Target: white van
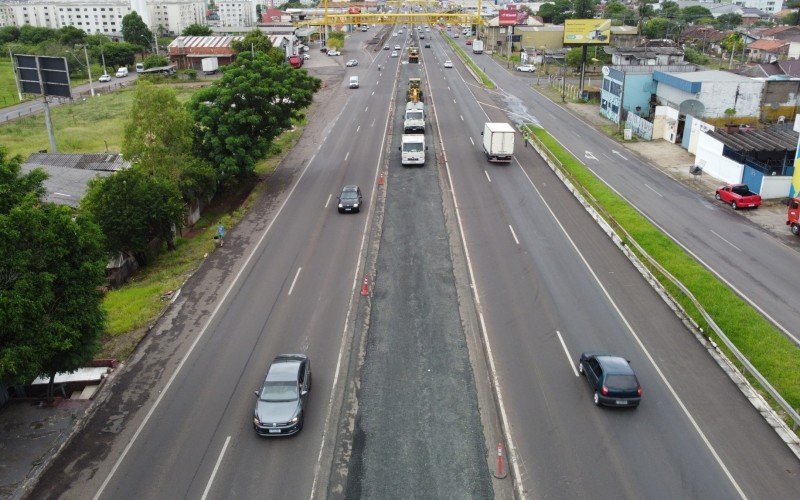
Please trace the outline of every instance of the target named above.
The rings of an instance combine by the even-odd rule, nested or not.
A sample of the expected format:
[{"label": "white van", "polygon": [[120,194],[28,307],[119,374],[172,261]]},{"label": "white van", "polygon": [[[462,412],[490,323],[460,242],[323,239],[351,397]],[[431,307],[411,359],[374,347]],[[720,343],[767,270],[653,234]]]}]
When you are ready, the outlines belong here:
[{"label": "white van", "polygon": [[355,88],[359,88],[359,83],[358,76],[351,76],[349,80],[349,88],[353,89]]},{"label": "white van", "polygon": [[120,67],[117,71],[115,75],[118,78],[126,77],[129,73],[127,67]]},{"label": "white van", "polygon": [[413,165],[424,166],[426,158],[425,157],[427,148],[425,144],[425,134],[403,134],[401,137],[401,145],[399,148],[401,152],[401,165]]}]

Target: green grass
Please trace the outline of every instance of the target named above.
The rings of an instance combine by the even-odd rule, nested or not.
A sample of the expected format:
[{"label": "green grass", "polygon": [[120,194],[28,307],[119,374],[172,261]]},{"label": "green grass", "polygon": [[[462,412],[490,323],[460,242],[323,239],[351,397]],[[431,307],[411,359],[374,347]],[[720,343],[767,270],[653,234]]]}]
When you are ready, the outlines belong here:
[{"label": "green grass", "polygon": [[[56,143],[60,152],[70,153],[75,152],[89,152],[120,151],[123,133],[123,128],[133,101],[133,89],[121,89],[117,91],[51,108],[51,112],[55,131]],[[0,125],[0,144],[8,149],[11,155],[20,154],[25,158],[32,153],[49,148],[43,112]],[[175,87],[179,101],[186,102],[194,89]]]},{"label": "green grass", "polygon": [[0,57],[0,107],[6,107],[20,102],[15,81],[15,77],[12,63],[10,58],[4,57]]},{"label": "green grass", "polygon": [[476,65],[472,59],[468,57],[466,53],[455,43],[455,41],[448,36],[441,34],[442,37],[460,57],[463,62],[471,68],[474,73],[478,76],[485,87],[489,89],[493,89],[497,87],[492,80]]},{"label": "green grass", "polygon": [[[800,357],[800,349],[782,334],[757,312],[626,202],[614,193],[542,128],[528,126],[529,130],[585,191],[604,217],[613,225],[618,225],[625,229],[638,244],[691,292],[719,326],[737,347],[793,408],[800,408],[800,372],[797,361]],[[688,298],[663,276],[651,269],[661,282],[708,335],[713,333]],[[721,348],[726,350],[720,339],[714,339]],[[731,360],[738,365],[737,361],[728,353]]]}]

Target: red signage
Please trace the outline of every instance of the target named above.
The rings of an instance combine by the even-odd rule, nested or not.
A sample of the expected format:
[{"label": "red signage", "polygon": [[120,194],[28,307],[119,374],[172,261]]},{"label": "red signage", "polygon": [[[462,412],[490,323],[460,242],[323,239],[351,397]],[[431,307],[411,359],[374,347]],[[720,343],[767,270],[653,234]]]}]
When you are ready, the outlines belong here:
[{"label": "red signage", "polygon": [[504,9],[499,11],[499,26],[512,26],[516,24],[517,18],[518,13],[516,9]]}]

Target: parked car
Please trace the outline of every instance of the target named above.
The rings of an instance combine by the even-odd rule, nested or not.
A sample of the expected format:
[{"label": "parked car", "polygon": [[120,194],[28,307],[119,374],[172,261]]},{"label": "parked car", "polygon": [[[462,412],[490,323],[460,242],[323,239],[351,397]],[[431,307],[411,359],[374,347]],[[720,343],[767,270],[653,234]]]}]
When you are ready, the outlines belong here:
[{"label": "parked car", "polygon": [[445,60],[443,66],[446,68],[452,68],[453,66],[453,64],[451,60]]},{"label": "parked car", "polygon": [[718,187],[715,193],[715,198],[729,204],[735,210],[739,208],[757,208],[761,203],[761,196],[755,193],[751,192],[746,184],[730,184]]},{"label": "parked car", "polygon": [[321,52],[326,53],[327,53],[329,49],[326,47],[321,47],[320,50]]},{"label": "parked car", "polygon": [[338,200],[338,213],[355,212],[359,212],[363,203],[362,193],[357,185],[348,185],[343,188]]},{"label": "parked car", "polygon": [[286,436],[295,434],[302,429],[304,421],[304,411],[307,405],[308,395],[311,389],[312,379],[310,359],[306,355],[300,354],[282,354],[275,357],[268,370],[267,374],[260,390],[255,391],[257,398],[254,413],[253,423],[256,433],[263,436]]},{"label": "parked car", "polygon": [[536,69],[534,65],[528,64],[523,64],[525,65],[520,65],[516,67],[516,70],[522,72],[534,72]]},{"label": "parked car", "polygon": [[109,74],[105,73],[99,77],[99,82],[110,82],[112,78],[111,77]]},{"label": "parked car", "polygon": [[351,59],[346,62],[346,66],[349,67],[354,67],[358,65],[358,61],[355,59]]},{"label": "parked car", "polygon": [[327,53],[328,56],[340,56],[342,53],[340,51],[333,49],[335,50],[329,50]]},{"label": "parked car", "polygon": [[310,55],[307,53],[303,53],[302,56],[303,60],[308,60],[310,59]]},{"label": "parked car", "polygon": [[472,41],[473,40],[469,39],[467,40],[466,40],[465,44],[468,45],[472,45]]},{"label": "parked car", "polygon": [[634,372],[630,365],[629,361],[621,357],[609,354],[590,352],[585,352],[580,355],[579,372],[584,375],[593,391],[593,399],[595,406],[605,405],[623,407],[638,407],[642,396],[642,389]]}]

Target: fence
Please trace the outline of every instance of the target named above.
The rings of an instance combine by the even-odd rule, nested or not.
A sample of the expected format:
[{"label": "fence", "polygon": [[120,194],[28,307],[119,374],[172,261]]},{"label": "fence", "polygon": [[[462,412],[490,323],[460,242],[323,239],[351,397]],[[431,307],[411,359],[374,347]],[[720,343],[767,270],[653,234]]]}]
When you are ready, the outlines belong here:
[{"label": "fence", "polygon": [[[530,139],[541,153],[545,156],[547,161],[559,171],[563,178],[568,180],[586,201],[609,226],[618,237],[624,237],[627,244],[633,247],[640,259],[644,259],[644,263],[649,265],[652,273],[653,268],[674,285],[688,298],[699,313],[718,337],[738,360],[749,375],[756,380],[759,386],[770,395],[794,422],[794,431],[800,424],[800,415],[780,394],[740,351],[717,324],[700,303],[688,289],[644,250],[638,243],[592,195],[587,189],[580,184],[537,136],[531,134]],[[685,311],[678,303],[674,304],[688,317]]]},{"label": "fence", "polygon": [[646,140],[652,140],[653,128],[653,124],[642,117],[629,112],[626,118],[626,128],[631,129],[634,134]]}]

